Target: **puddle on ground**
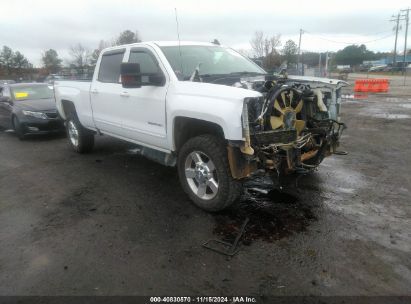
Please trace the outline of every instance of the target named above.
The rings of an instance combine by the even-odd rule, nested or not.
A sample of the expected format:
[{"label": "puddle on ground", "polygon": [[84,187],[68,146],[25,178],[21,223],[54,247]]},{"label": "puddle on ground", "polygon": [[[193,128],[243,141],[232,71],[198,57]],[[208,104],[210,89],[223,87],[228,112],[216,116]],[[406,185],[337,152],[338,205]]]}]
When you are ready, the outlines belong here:
[{"label": "puddle on ground", "polygon": [[238,234],[245,219],[249,217],[249,222],[241,239],[244,245],[249,245],[253,241],[259,239],[269,242],[275,241],[299,232],[305,231],[309,224],[316,219],[313,210],[313,206],[300,201],[296,196],[275,189],[267,183],[263,184],[260,181],[258,189],[251,184],[246,185],[246,189],[239,202],[228,209],[215,215],[216,224],[213,231],[221,240],[232,243]]},{"label": "puddle on ground", "polygon": [[392,114],[384,113],[380,113],[378,114],[374,114],[373,116],[377,118],[392,119],[404,119],[411,118],[411,116],[407,114]]},{"label": "puddle on ground", "polygon": [[354,94],[350,94],[342,95],[341,97],[343,101],[351,101],[360,100],[364,100],[368,98],[368,94],[362,94],[356,93]]},{"label": "puddle on ground", "polygon": [[396,97],[387,97],[385,98],[386,102],[390,102],[395,103],[400,101],[403,99]]},{"label": "puddle on ground", "polygon": [[8,129],[3,126],[0,125],[0,132],[9,133],[14,133],[14,130],[12,129]]},{"label": "puddle on ground", "polygon": [[350,188],[338,187],[337,189],[339,193],[350,194],[351,194],[355,193],[355,189],[354,188]]}]

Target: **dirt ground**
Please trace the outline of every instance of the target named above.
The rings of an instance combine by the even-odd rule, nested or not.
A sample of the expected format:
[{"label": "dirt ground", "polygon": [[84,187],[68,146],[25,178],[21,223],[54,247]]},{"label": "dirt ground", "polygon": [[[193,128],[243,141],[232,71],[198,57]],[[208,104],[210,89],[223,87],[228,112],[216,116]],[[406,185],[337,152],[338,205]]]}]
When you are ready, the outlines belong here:
[{"label": "dirt ground", "polygon": [[[46,137],[20,141],[11,133],[0,131],[0,295],[320,295],[411,295],[411,152],[411,96],[398,97],[387,96],[370,96],[363,100],[346,99],[342,106],[342,119],[349,126],[342,139],[341,150],[348,151],[349,155],[328,157],[316,172],[299,178],[298,183],[286,189],[286,193],[275,191],[266,195],[250,190],[228,211],[218,214],[208,214],[193,206],[181,190],[175,169],[163,167],[131,153],[132,145],[104,136],[97,138],[95,151],[88,155],[79,155],[71,151],[64,137]],[[204,242],[212,238],[233,239],[246,215],[251,218],[238,252],[232,259],[201,247]]]}]

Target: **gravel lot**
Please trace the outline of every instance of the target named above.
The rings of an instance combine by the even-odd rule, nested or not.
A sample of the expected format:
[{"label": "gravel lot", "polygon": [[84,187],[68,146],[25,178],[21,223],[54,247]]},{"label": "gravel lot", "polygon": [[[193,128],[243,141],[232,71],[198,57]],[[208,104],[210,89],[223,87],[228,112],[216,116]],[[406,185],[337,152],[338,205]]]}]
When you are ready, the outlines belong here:
[{"label": "gravel lot", "polygon": [[[349,152],[348,156],[334,156],[325,160],[318,172],[299,178],[298,185],[287,188],[289,195],[274,192],[267,196],[248,194],[229,211],[214,215],[208,214],[193,206],[181,190],[175,169],[164,167],[128,152],[134,146],[105,136],[97,138],[95,151],[88,155],[78,155],[71,151],[64,137],[44,137],[20,141],[11,133],[0,131],[0,295],[300,295],[411,295],[411,174],[411,97],[370,97],[365,100],[347,100],[343,106],[343,119],[349,127],[343,136],[341,149]],[[232,238],[247,213],[251,219],[238,255],[228,258],[203,248],[202,243],[211,238]]]}]

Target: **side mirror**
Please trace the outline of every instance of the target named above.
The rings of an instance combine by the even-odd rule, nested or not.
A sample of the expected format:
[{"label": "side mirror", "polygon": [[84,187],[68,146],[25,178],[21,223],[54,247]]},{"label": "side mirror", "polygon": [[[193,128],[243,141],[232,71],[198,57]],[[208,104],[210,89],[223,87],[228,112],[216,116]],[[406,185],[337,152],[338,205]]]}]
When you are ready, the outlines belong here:
[{"label": "side mirror", "polygon": [[5,103],[10,103],[11,100],[10,97],[4,96],[0,96],[0,102]]},{"label": "side mirror", "polygon": [[121,63],[121,68],[120,72],[121,76],[121,82],[123,87],[126,88],[140,88],[141,86],[141,80],[140,65],[137,63]]}]

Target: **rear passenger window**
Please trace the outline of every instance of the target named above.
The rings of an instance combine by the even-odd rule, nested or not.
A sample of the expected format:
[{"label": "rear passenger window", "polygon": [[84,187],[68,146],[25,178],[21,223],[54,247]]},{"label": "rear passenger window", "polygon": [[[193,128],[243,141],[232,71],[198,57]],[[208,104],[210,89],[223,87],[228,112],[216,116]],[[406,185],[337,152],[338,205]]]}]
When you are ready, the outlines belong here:
[{"label": "rear passenger window", "polygon": [[103,55],[101,60],[98,77],[98,81],[109,83],[119,83],[120,79],[120,68],[124,54],[124,50],[120,52],[119,51],[115,52],[108,52]]},{"label": "rear passenger window", "polygon": [[143,51],[133,51],[130,53],[129,62],[132,63],[136,63],[140,64],[140,72],[144,74],[155,74],[159,72],[159,68],[153,56]]}]

